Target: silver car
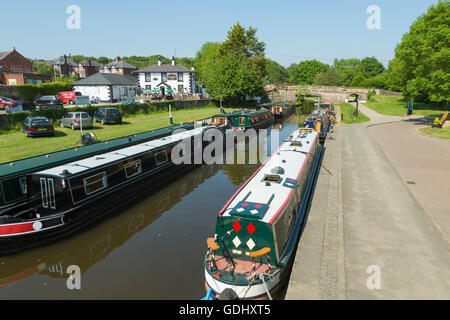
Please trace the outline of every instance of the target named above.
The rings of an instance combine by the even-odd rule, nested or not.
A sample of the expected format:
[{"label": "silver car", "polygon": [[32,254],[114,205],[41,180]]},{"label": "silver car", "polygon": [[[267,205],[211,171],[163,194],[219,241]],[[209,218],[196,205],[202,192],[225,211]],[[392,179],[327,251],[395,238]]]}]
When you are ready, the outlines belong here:
[{"label": "silver car", "polygon": [[65,127],[69,127],[73,130],[80,128],[80,115],[81,117],[82,126],[83,130],[84,128],[88,129],[93,128],[93,123],[92,119],[87,112],[69,112],[67,115],[62,118],[60,122],[60,125],[63,129]]}]

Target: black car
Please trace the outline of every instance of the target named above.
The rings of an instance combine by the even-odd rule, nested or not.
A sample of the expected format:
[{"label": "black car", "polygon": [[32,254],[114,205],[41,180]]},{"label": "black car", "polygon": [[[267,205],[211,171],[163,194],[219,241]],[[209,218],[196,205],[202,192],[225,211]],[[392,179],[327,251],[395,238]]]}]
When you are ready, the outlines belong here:
[{"label": "black car", "polygon": [[98,108],[94,115],[94,122],[101,122],[102,124],[109,123],[116,123],[121,124],[122,122],[122,116],[120,112],[117,108],[107,107],[109,108]]},{"label": "black car", "polygon": [[25,132],[27,137],[44,136],[54,136],[54,128],[48,118],[44,117],[28,117],[22,122],[21,131]]},{"label": "black car", "polygon": [[35,101],[35,105],[38,110],[38,108],[43,109],[62,109],[63,107],[63,100],[60,98],[56,96],[42,96]]}]

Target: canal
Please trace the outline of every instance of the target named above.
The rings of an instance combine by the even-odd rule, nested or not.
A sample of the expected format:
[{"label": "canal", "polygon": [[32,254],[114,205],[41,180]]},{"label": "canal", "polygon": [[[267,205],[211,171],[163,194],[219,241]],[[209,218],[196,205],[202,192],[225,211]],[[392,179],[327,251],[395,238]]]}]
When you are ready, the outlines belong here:
[{"label": "canal", "polygon": [[[206,238],[213,236],[217,213],[245,180],[258,168],[259,164],[226,165],[203,165],[171,181],[165,187],[140,198],[131,205],[111,213],[106,218],[76,234],[52,244],[11,255],[0,256],[0,299],[191,299],[198,300],[205,295],[203,261],[206,250]],[[284,139],[304,121],[304,116],[295,114],[283,121],[275,123],[271,128],[279,130],[280,140]],[[78,265],[81,271],[81,290],[71,290],[67,289],[67,268],[71,265]]]}]

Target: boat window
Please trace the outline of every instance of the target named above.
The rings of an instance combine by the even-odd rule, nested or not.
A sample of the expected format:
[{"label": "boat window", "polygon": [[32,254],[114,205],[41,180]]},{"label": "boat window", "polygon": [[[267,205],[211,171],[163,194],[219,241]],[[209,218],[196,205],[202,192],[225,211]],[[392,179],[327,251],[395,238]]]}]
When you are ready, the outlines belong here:
[{"label": "boat window", "polygon": [[244,126],[245,126],[245,117],[239,117],[239,125]]},{"label": "boat window", "polygon": [[43,208],[48,208],[48,199],[47,186],[46,179],[44,178],[40,178],[41,191],[41,195],[42,203]]},{"label": "boat window", "polygon": [[99,191],[107,187],[107,184],[106,173],[104,172],[97,174],[83,179],[83,183],[86,195],[89,195]]},{"label": "boat window", "polygon": [[48,184],[49,202],[50,208],[55,209],[56,209],[55,196],[54,182],[53,179],[48,179]]},{"label": "boat window", "polygon": [[168,161],[167,155],[167,151],[164,150],[164,151],[156,153],[155,156],[155,162],[157,166],[162,164]]},{"label": "boat window", "polygon": [[141,173],[142,171],[141,160],[137,160],[125,164],[124,166],[125,172],[127,178],[130,178]]}]

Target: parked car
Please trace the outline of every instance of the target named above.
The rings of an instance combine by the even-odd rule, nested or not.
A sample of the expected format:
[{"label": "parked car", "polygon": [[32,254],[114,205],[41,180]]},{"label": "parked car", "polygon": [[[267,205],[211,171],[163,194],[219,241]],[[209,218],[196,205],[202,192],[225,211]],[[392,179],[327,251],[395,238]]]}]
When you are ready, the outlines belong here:
[{"label": "parked car", "polygon": [[[80,128],[80,121],[82,128],[88,129],[93,128],[93,123],[92,119],[87,112],[70,112],[60,120],[60,126],[64,128],[65,127],[69,127],[73,130],[77,129],[75,128]],[[81,116],[81,122],[80,119],[80,114]]]},{"label": "parked car", "polygon": [[62,100],[64,104],[75,104],[77,95],[78,96],[82,96],[81,92],[73,91],[67,91],[63,92],[59,92],[56,96]]},{"label": "parked car", "polygon": [[105,108],[98,108],[94,115],[94,122],[101,122],[102,124],[109,123],[117,123],[121,124],[122,122],[122,116],[120,112],[117,108],[109,107]]},{"label": "parked car", "polygon": [[56,96],[43,96],[34,101],[35,102],[36,109],[46,109],[63,108],[63,103],[62,99]]},{"label": "parked car", "polygon": [[9,108],[14,108],[18,107],[22,105],[22,102],[10,99],[10,98],[2,96],[0,96],[0,109],[6,110]]},{"label": "parked car", "polygon": [[27,137],[44,136],[54,136],[54,128],[48,118],[44,117],[28,117],[22,122],[21,131],[25,132]]}]

